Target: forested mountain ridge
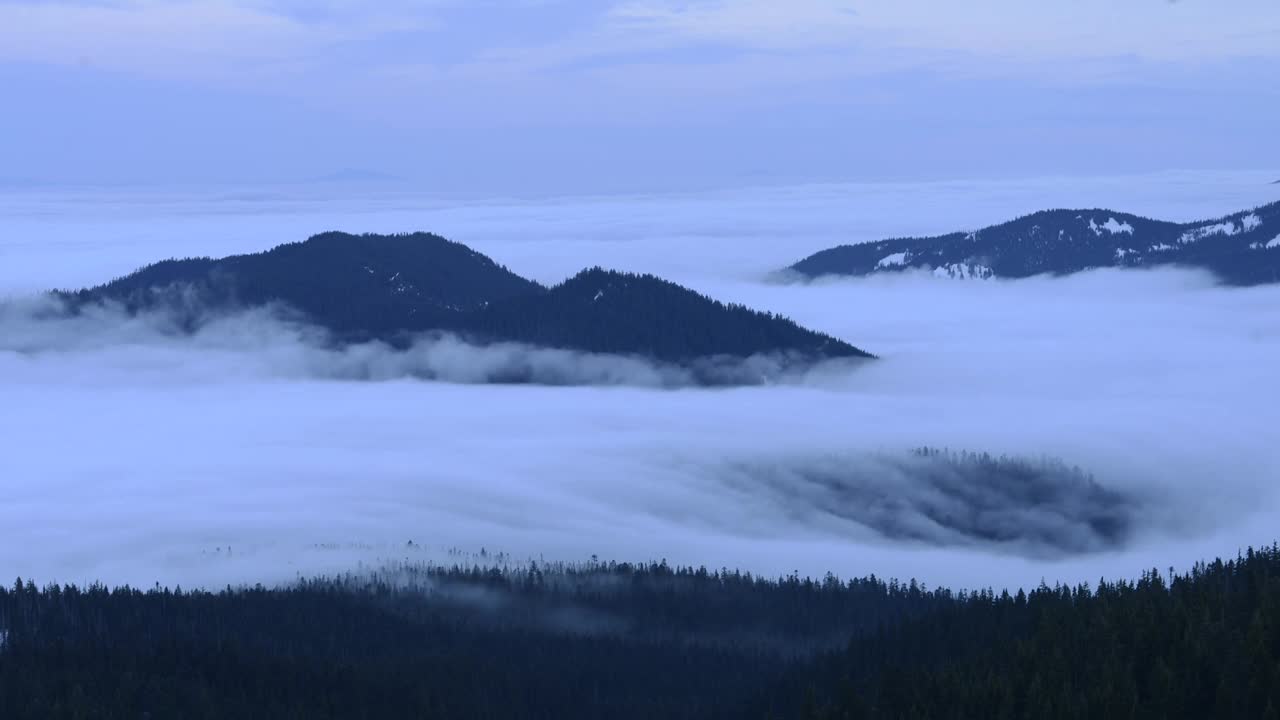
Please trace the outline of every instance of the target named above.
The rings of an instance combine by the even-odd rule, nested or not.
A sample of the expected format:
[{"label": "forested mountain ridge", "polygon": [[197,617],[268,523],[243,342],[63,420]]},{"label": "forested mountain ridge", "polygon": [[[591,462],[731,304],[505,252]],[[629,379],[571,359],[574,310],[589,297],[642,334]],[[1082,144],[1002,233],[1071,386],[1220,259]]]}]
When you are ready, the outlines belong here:
[{"label": "forested mountain ridge", "polygon": [[841,340],[802,327],[781,316],[719,302],[660,278],[592,268],[550,289],[522,277],[468,247],[433,234],[360,235],[332,232],[251,255],[162,261],[97,287],[59,294],[73,309],[112,300],[132,312],[158,310],[177,314],[186,330],[195,329],[209,313],[273,304],[295,310],[303,319],[329,331],[338,342],[381,340],[403,345],[419,334],[432,331],[454,334],[476,344],[515,342],[541,347],[636,356],[672,363],[769,355],[807,361],[835,358],[870,358],[869,354]]},{"label": "forested mountain ridge", "polygon": [[163,309],[170,310],[190,305],[196,311],[249,307],[281,302],[342,337],[381,337],[400,331],[450,325],[457,314],[502,299],[544,293],[542,286],[519,276],[464,245],[433,234],[364,235],[330,232],[254,254],[161,261],[95,288],[63,294],[77,303],[111,300],[124,304],[129,310]]},{"label": "forested mountain ridge", "polygon": [[746,357],[762,353],[783,352],[812,358],[872,356],[842,341],[805,329],[783,316],[752,310],[744,306],[722,303],[655,276],[616,272],[597,267],[585,270],[543,294],[493,304],[476,312],[474,325],[489,336],[554,347],[587,347],[597,352],[641,355],[679,362],[719,356]]},{"label": "forested mountain ridge", "polygon": [[1189,223],[1166,222],[1103,209],[1066,209],[1042,211],[981,230],[920,238],[902,238],[834,247],[814,254],[791,266],[790,270],[810,278],[826,275],[863,275],[918,269],[946,278],[1022,278],[1041,274],[1064,275],[1090,269],[1180,266],[1208,269],[1229,285],[1249,285],[1280,282],[1280,201],[1212,220]]}]

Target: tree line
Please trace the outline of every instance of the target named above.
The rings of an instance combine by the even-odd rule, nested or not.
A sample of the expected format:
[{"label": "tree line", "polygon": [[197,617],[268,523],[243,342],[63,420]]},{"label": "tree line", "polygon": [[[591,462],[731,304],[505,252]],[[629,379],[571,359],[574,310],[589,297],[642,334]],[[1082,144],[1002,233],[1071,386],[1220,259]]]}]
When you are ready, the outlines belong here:
[{"label": "tree line", "polygon": [[1037,587],[1028,591],[956,591],[896,580],[781,577],[649,563],[391,565],[376,571],[299,581],[283,587],[226,588],[220,591],[15,583],[0,590],[0,718],[741,718],[813,720],[904,718],[1275,718],[1280,704],[1280,548],[1274,545],[1229,559],[1198,563],[1186,573],[1150,569],[1137,580]]}]

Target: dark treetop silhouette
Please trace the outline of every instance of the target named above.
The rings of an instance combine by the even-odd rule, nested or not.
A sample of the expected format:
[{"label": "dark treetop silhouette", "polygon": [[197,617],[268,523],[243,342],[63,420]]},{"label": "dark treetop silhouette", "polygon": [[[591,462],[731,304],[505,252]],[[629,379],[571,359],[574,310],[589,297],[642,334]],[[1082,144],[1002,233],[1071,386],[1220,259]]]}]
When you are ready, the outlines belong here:
[{"label": "dark treetop silhouette", "polygon": [[1280,702],[1280,550],[1274,546],[1172,576],[1153,569],[1138,580],[1009,592],[957,592],[909,581],[761,578],[734,571],[593,562],[579,566],[531,565],[500,570],[489,561],[439,567],[407,563],[368,575],[301,582],[286,588],[229,588],[220,592],[38,585],[20,580],[0,593],[0,716],[8,720],[82,718],[602,718],[920,718],[924,719],[1229,718],[1275,720]]}]

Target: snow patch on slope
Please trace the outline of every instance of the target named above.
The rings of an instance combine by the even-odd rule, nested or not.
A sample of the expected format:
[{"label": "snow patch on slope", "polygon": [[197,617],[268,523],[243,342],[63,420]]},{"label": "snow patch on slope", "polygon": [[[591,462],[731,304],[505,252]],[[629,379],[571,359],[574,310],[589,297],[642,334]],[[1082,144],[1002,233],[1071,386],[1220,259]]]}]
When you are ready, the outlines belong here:
[{"label": "snow patch on slope", "polygon": [[1100,225],[1096,223],[1094,219],[1089,219],[1089,226],[1095,235],[1101,236],[1104,230],[1111,235],[1122,234],[1134,235],[1134,228],[1130,223],[1117,221],[1114,217],[1110,217],[1106,222]]},{"label": "snow patch on slope", "polygon": [[397,272],[388,278],[387,282],[391,287],[392,291],[398,294],[403,294],[416,290],[413,284],[399,279],[402,273]]},{"label": "snow patch on slope", "polygon": [[953,263],[937,267],[933,271],[934,277],[953,279],[989,279],[994,277],[994,272],[991,268],[982,265],[965,263]]},{"label": "snow patch on slope", "polygon": [[906,264],[909,252],[899,252],[887,256],[879,260],[877,264],[877,268],[899,267]]},{"label": "snow patch on slope", "polygon": [[1239,233],[1240,231],[1232,220],[1193,229],[1184,233],[1178,241],[1182,244],[1188,244],[1193,243],[1204,238],[1218,235],[1225,236],[1233,236]]}]

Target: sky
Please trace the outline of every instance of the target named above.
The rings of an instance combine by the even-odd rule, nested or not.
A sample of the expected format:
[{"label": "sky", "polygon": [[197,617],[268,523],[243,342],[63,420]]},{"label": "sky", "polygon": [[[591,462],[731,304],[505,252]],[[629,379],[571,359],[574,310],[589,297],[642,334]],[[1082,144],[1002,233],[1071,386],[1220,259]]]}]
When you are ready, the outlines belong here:
[{"label": "sky", "polygon": [[1280,147],[1272,137],[1280,96],[1280,12],[1275,0],[1078,0],[1074,2],[869,0],[390,0],[0,0],[0,183],[15,184],[236,184],[310,181],[349,169],[390,175],[413,187],[474,193],[546,194],[740,186],[781,182],[1145,172],[1175,169],[1267,170],[1280,168]]}]

